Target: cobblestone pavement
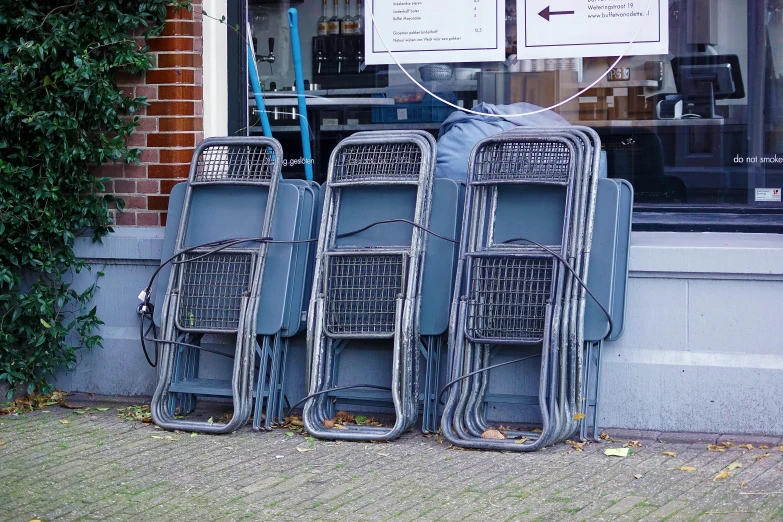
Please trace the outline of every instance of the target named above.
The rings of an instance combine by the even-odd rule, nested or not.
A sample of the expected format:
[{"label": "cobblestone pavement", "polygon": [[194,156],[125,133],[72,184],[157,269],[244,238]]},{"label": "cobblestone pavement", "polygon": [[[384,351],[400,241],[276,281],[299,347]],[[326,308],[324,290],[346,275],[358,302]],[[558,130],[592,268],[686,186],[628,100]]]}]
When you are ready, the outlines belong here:
[{"label": "cobblestone pavement", "polygon": [[[283,429],[261,434],[246,428],[232,435],[212,436],[162,432],[152,426],[117,418],[118,402],[90,402],[91,411],[82,415],[57,406],[25,415],[0,417],[0,521],[59,520],[355,520],[490,520],[494,521],[571,520],[674,520],[725,521],[783,519],[783,455],[778,438],[695,436],[608,431],[621,441],[589,444],[580,452],[565,443],[531,455],[457,450],[415,432],[389,444],[337,443],[307,440],[304,435]],[[606,457],[603,450],[622,446],[631,437],[644,445],[628,458]],[[754,444],[753,450],[734,446],[723,452],[708,451],[707,444],[725,441]]]}]

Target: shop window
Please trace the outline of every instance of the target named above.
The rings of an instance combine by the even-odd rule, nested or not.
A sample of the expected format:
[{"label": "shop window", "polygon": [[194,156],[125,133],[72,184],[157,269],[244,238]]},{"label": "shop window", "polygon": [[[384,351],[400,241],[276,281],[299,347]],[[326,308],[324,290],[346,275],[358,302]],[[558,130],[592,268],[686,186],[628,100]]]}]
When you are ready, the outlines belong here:
[{"label": "shop window", "polygon": [[[404,63],[403,68],[420,84],[455,106],[471,109],[483,103],[502,105],[524,102],[539,107],[559,106],[551,110],[572,124],[588,125],[600,133],[608,160],[608,176],[628,179],[635,186],[635,228],[641,230],[706,230],[783,231],[783,0],[659,0],[668,25],[668,54],[634,54],[617,61],[617,56],[590,56],[524,59],[519,39],[517,6],[536,2],[507,0],[501,18],[505,21],[503,61],[461,62],[445,60],[440,63]],[[368,65],[362,30],[371,32],[374,25],[358,0],[317,2],[251,0],[229,3],[229,24],[250,19],[251,35],[239,24],[241,34],[254,42],[273,136],[281,141],[290,159],[302,155],[298,108],[293,94],[294,76],[287,8],[298,8],[303,70],[310,100],[307,112],[316,180],[324,179],[330,152],[341,139],[357,131],[403,128],[425,129],[437,137],[442,122],[458,109],[431,98],[395,64]],[[247,66],[242,39],[229,30],[230,130],[239,133],[261,134],[262,128],[247,82]],[[559,24],[560,14],[551,2],[542,2],[552,7],[539,15]],[[294,162],[283,170],[286,176],[303,176],[302,165]],[[275,62],[267,61],[269,38],[275,38]],[[481,9],[493,9],[497,2],[480,0]],[[602,4],[634,5],[625,1],[605,0]],[[393,33],[393,27],[381,27],[381,32]]]}]

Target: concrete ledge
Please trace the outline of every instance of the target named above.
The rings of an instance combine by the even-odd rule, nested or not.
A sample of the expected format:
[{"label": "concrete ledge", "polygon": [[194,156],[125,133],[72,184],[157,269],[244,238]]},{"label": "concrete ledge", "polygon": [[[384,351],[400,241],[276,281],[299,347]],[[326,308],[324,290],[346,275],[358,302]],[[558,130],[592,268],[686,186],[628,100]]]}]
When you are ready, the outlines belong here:
[{"label": "concrete ledge", "polygon": [[164,233],[164,227],[116,227],[115,232],[103,238],[102,242],[93,242],[91,236],[83,236],[76,239],[75,250],[78,256],[84,259],[97,262],[101,261],[122,264],[129,262],[133,263],[156,264],[160,263]]},{"label": "concrete ledge", "polygon": [[783,235],[766,234],[712,233],[634,232],[631,239],[631,248],[630,271],[632,277],[645,273],[656,273],[667,277],[674,273],[691,275],[700,274],[713,274],[717,279],[733,275],[754,276],[783,276]]}]

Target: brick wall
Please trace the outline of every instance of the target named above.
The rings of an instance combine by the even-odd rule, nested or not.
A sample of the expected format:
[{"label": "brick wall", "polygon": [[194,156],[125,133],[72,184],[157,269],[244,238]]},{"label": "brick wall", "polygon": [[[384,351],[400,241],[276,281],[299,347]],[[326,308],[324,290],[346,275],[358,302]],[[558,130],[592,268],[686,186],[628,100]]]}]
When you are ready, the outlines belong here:
[{"label": "brick wall", "polygon": [[148,43],[154,68],[143,77],[122,74],[117,77],[118,84],[126,93],[136,96],[147,96],[150,106],[141,112],[140,125],[129,140],[129,147],[142,149],[139,165],[102,165],[96,173],[113,178],[106,189],[126,201],[125,212],[112,211],[117,225],[144,226],[165,225],[168,195],[175,184],[187,177],[190,162],[195,145],[203,139],[202,38],[201,1],[194,1],[192,11],[169,9],[165,28],[161,36],[150,39]]}]

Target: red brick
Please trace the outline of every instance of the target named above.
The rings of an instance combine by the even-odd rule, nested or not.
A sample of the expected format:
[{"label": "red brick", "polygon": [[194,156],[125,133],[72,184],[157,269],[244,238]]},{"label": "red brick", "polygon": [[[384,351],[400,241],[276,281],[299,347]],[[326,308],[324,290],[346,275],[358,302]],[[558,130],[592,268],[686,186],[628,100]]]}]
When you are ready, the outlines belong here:
[{"label": "red brick", "polygon": [[164,101],[162,102],[152,102],[147,109],[147,115],[187,115],[191,116],[194,115],[194,102],[170,101]]},{"label": "red brick", "polygon": [[149,210],[154,210],[163,211],[167,210],[168,204],[169,196],[165,196],[151,196],[147,199],[149,199]]},{"label": "red brick", "polygon": [[190,131],[203,131],[203,120],[200,118],[161,118],[159,121],[159,130],[163,132]]},{"label": "red brick", "polygon": [[126,165],[124,169],[123,174],[125,178],[147,178],[147,165]]},{"label": "red brick", "polygon": [[147,71],[146,80],[146,84],[193,84],[196,71],[188,69],[158,69],[156,70]]},{"label": "red brick", "polygon": [[146,134],[141,132],[137,130],[128,137],[126,141],[127,145],[132,148],[137,147],[141,147],[145,146],[146,142]]},{"label": "red brick", "polygon": [[157,119],[156,117],[147,116],[139,119],[139,123],[140,125],[137,129],[137,131],[144,132],[153,132],[158,130]]},{"label": "red brick", "polygon": [[147,147],[194,147],[194,134],[190,133],[167,133],[165,134],[151,134],[147,135]]},{"label": "red brick", "polygon": [[135,95],[138,97],[145,97],[148,99],[157,99],[158,93],[157,95],[158,89],[156,86],[152,85],[153,86],[147,85],[140,85],[135,87]]},{"label": "red brick", "polygon": [[158,180],[150,179],[145,180],[139,180],[137,183],[137,189],[138,193],[143,194],[158,194],[160,190]]},{"label": "red brick", "polygon": [[124,165],[118,164],[105,164],[96,168],[95,172],[97,176],[102,177],[121,177],[123,174]]},{"label": "red brick", "polygon": [[176,179],[183,179],[187,178],[189,172],[190,164],[181,164],[177,165],[149,165],[149,178]]},{"label": "red brick", "polygon": [[189,163],[192,159],[194,149],[160,149],[160,163]]},{"label": "red brick", "polygon": [[[167,10],[166,17],[167,20],[189,20],[193,19],[193,10],[190,11],[185,8],[181,8],[177,9],[173,6],[167,6]],[[200,7],[198,10],[200,11]]]},{"label": "red brick", "polygon": [[187,85],[180,85],[176,86],[168,85],[158,87],[158,100],[203,100],[203,91],[202,87]]},{"label": "red brick", "polygon": [[170,180],[160,180],[160,194],[170,194],[172,189],[178,184],[185,180],[182,179],[174,179]]},{"label": "red brick", "polygon": [[166,22],[163,31],[160,36],[201,36],[201,24],[195,23],[190,21],[176,20],[171,20]]},{"label": "red brick", "polygon": [[161,212],[160,215],[160,222],[161,226],[166,226],[167,222],[167,212]]},{"label": "red brick", "polygon": [[158,226],[159,222],[159,216],[157,212],[147,212],[143,213],[137,213],[136,226]]},{"label": "red brick", "polygon": [[134,180],[116,179],[114,185],[114,192],[121,194],[136,194],[136,181]]},{"label": "red brick", "polygon": [[150,148],[146,148],[141,151],[138,157],[140,163],[145,164],[154,163],[158,163],[160,155],[158,149]]},{"label": "red brick", "polygon": [[134,226],[136,225],[136,212],[124,212],[120,213],[116,216],[116,221],[117,225]]},{"label": "red brick", "polygon": [[149,40],[148,44],[150,52],[161,52],[184,51],[193,51],[193,47],[194,39],[191,37],[156,37]]},{"label": "red brick", "polygon": [[147,198],[144,196],[122,196],[122,198],[125,202],[125,209],[147,209]]},{"label": "red brick", "polygon": [[178,53],[174,54],[163,54],[157,55],[158,60],[156,68],[160,69],[177,67],[200,68],[202,65],[202,59],[200,55],[187,53]]}]

